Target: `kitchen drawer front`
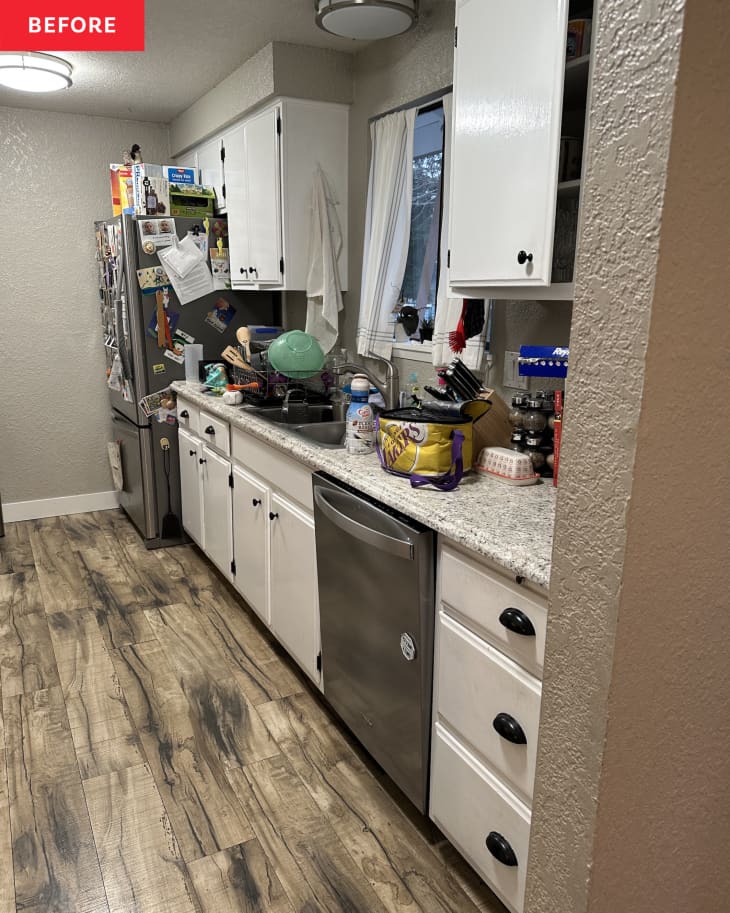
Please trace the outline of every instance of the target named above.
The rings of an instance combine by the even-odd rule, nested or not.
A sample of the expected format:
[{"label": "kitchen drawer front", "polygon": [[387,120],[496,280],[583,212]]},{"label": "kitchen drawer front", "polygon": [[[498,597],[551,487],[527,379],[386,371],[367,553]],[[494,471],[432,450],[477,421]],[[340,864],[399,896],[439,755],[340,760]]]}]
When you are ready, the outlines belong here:
[{"label": "kitchen drawer front", "polygon": [[[492,774],[449,732],[437,722],[435,726],[432,748],[430,816],[493,890],[513,912],[522,913],[527,869],[530,828],[530,813],[526,806]],[[488,847],[487,840],[496,841],[498,837],[489,835],[498,835],[506,841],[514,854],[517,864],[509,865],[497,860]]]},{"label": "kitchen drawer front", "polygon": [[484,757],[490,766],[529,804],[533,793],[541,695],[541,682],[441,610],[438,619],[436,641],[435,714]]},{"label": "kitchen drawer front", "polygon": [[[544,657],[547,616],[547,607],[519,586],[485,568],[470,558],[442,544],[440,552],[439,573],[439,585],[440,599],[450,614],[454,614],[526,669],[541,677]],[[532,633],[518,633],[520,629]]]},{"label": "kitchen drawer front", "polygon": [[312,471],[274,448],[239,429],[235,427],[232,430],[232,458],[286,494],[308,510],[311,515],[313,509],[312,480]]},{"label": "kitchen drawer front", "polygon": [[228,423],[201,410],[199,415],[200,437],[206,441],[209,445],[228,457],[231,453],[230,440],[230,429]]},{"label": "kitchen drawer front", "polygon": [[187,429],[191,434],[199,435],[199,408],[183,398],[178,396],[176,408],[179,427]]}]

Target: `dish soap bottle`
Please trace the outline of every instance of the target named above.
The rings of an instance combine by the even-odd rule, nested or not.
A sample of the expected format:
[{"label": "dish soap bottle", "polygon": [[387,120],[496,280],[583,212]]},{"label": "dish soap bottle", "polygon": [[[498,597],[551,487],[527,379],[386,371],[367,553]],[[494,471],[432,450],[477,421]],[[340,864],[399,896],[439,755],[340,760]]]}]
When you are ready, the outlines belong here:
[{"label": "dish soap bottle", "polygon": [[345,448],[348,453],[355,454],[367,454],[373,452],[375,444],[374,437],[374,415],[372,407],[368,402],[370,387],[370,380],[364,374],[355,374],[351,382],[351,402],[346,414],[346,429]]}]

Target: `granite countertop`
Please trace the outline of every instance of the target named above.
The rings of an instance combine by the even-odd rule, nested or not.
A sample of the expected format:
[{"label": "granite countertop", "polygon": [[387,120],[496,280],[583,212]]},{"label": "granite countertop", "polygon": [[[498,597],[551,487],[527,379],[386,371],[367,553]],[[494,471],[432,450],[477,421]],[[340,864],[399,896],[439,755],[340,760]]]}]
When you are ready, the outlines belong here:
[{"label": "granite countertop", "polygon": [[199,407],[278,449],[315,470],[321,470],[428,526],[447,538],[546,589],[549,585],[556,490],[549,482],[523,487],[511,486],[477,473],[467,475],[455,491],[447,493],[426,489],[412,489],[408,481],[384,472],[376,455],[351,455],[342,450],[321,448],[279,425],[258,417],[244,406],[226,406],[219,397],[198,392],[196,388],[183,382],[174,382],[171,389]]}]

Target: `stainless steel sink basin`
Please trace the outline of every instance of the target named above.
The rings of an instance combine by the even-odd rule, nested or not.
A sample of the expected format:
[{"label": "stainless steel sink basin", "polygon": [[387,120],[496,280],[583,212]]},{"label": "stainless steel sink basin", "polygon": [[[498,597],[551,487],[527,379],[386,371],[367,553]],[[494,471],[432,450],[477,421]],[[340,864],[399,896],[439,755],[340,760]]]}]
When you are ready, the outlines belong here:
[{"label": "stainless steel sink basin", "polygon": [[302,425],[314,423],[329,423],[332,418],[333,408],[328,404],[315,404],[292,402],[286,411],[280,406],[248,407],[247,410],[261,418],[277,423],[291,425]]},{"label": "stainless steel sink basin", "polygon": [[342,421],[329,421],[317,423],[300,424],[291,427],[291,430],[317,446],[330,449],[343,449],[344,445],[346,422]]}]

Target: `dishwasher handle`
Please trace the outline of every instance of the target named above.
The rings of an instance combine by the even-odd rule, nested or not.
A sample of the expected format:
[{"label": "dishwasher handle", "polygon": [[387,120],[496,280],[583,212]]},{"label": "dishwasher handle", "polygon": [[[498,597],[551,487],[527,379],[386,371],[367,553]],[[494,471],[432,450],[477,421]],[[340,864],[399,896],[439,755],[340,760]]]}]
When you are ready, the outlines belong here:
[{"label": "dishwasher handle", "polygon": [[[333,523],[345,532],[365,543],[380,549],[392,555],[409,560],[414,560],[414,546],[410,540],[392,537],[358,522],[335,508],[328,498],[327,493],[322,488],[314,488],[314,494],[315,502],[324,515]],[[344,492],[328,492],[338,497],[348,500],[357,500]]]}]

